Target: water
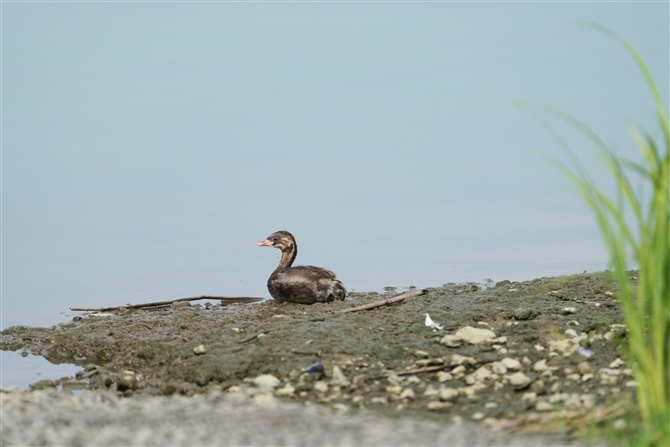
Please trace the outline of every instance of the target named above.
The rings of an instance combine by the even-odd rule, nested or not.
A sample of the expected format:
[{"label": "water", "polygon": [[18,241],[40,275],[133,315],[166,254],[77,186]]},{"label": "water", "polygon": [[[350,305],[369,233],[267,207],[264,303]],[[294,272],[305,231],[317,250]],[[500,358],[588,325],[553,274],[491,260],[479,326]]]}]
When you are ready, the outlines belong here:
[{"label": "water", "polygon": [[[200,3],[3,3],[2,198],[2,329],[13,325],[48,326],[72,319],[71,307],[101,307],[202,295],[268,296],[264,283],[279,259],[279,251],[254,246],[276,229],[293,231],[300,249],[297,263],[332,268],[351,291],[381,290],[386,286],[439,286],[446,282],[518,280],[607,268],[606,256],[589,210],[570,192],[567,182],[539,153],[545,152],[563,158],[554,141],[531,115],[508,105],[518,99],[555,106],[577,115],[628,158],[639,158],[626,129],[626,117],[654,129],[653,110],[643,79],[631,59],[610,39],[572,23],[576,19],[591,20],[616,30],[640,52],[660,86],[668,86],[668,3],[499,3],[384,4]],[[584,140],[559,123],[554,123],[600,182],[606,178]]]},{"label": "water", "polygon": [[68,364],[52,364],[43,357],[31,355],[23,356],[20,352],[0,351],[0,361],[2,364],[2,375],[0,379],[0,387],[5,388],[13,386],[28,390],[30,385],[42,380],[53,380],[67,377],[72,378],[81,368]]}]

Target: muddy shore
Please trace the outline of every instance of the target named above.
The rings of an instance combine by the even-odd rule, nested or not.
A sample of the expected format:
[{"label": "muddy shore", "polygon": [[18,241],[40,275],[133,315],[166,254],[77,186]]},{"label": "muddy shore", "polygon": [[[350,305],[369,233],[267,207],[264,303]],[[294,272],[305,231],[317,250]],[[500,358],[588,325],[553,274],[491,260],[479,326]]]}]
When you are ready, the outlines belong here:
[{"label": "muddy shore", "polygon": [[[564,425],[561,421],[602,413],[617,402],[633,397],[635,386],[630,369],[623,362],[616,343],[626,335],[615,284],[607,273],[587,273],[573,276],[491,284],[446,284],[394,305],[353,313],[339,313],[335,311],[390,298],[401,292],[387,287],[384,293],[353,293],[343,302],[307,306],[269,301],[256,304],[196,304],[180,303],[157,309],[90,313],[50,328],[11,327],[3,330],[0,349],[40,354],[53,363],[71,363],[85,368],[75,379],[36,382],[32,386],[35,403],[43,399],[66,402],[70,398],[54,391],[76,385],[123,402],[163,402],[159,407],[170,408],[169,402],[223,402],[231,408],[268,408],[243,404],[269,398],[280,412],[315,415],[316,419],[366,422],[370,427],[389,425],[377,433],[382,445],[389,427],[414,424],[414,432],[398,444],[445,443],[440,431],[464,426],[477,444],[496,444],[502,434],[477,439],[490,429],[504,430]],[[29,410],[31,392],[3,392],[3,420]],[[562,444],[573,440],[571,431],[555,431],[540,442]],[[22,443],[16,434],[2,428],[5,445]],[[342,427],[333,431],[330,444],[356,443],[353,438],[334,437]],[[286,438],[266,442],[249,439],[252,444],[296,444]],[[320,362],[324,372],[308,372],[304,370]],[[426,313],[441,327],[425,326]],[[506,439],[508,443],[523,444],[522,438]],[[358,437],[363,443],[372,444],[369,437]],[[303,444],[329,444],[315,440]],[[41,437],[30,439],[39,445]]]}]

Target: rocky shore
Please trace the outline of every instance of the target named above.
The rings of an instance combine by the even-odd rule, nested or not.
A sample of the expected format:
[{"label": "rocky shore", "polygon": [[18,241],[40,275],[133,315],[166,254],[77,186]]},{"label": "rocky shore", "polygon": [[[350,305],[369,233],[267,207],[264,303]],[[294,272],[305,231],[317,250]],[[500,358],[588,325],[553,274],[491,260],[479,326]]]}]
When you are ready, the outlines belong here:
[{"label": "rocky shore", "polygon": [[[269,301],[257,304],[204,305],[182,303],[154,310],[126,310],[76,317],[74,321],[49,328],[11,327],[2,332],[0,348],[41,354],[54,363],[67,362],[85,367],[76,379],[36,382],[32,392],[3,390],[3,445],[121,445],[352,445],[563,445],[576,442],[570,427],[591,419],[618,417],[611,409],[632,398],[636,384],[616,345],[626,334],[613,280],[604,272],[519,282],[502,281],[496,284],[445,284],[397,304],[360,312],[344,313],[335,312],[397,295],[391,287],[383,293],[352,293],[345,302],[307,306]],[[59,391],[75,384],[88,390],[74,397]],[[530,428],[543,436],[525,434]]]}]

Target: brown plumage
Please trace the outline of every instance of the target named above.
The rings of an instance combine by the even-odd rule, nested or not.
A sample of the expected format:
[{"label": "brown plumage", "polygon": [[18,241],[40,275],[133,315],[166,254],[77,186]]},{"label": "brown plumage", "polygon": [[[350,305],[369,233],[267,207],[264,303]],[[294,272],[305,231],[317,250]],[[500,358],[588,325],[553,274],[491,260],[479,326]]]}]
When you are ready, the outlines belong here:
[{"label": "brown plumage", "polygon": [[346,290],[333,272],[323,268],[311,266],[301,266],[291,267],[297,255],[297,244],[292,234],[286,231],[278,231],[256,245],[276,247],[282,251],[282,256],[278,266],[268,280],[267,287],[272,297],[279,302],[287,301],[305,304],[312,304],[316,302],[331,302],[337,300],[345,300]]}]

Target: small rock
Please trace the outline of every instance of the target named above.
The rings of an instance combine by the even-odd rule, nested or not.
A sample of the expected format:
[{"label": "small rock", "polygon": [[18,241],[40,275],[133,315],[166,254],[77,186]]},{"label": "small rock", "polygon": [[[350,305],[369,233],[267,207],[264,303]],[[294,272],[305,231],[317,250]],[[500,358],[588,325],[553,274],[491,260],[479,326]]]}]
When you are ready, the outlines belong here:
[{"label": "small rock", "polygon": [[295,392],[295,388],[290,384],[286,384],[285,386],[275,391],[275,395],[278,396],[292,396]]},{"label": "small rock", "polygon": [[519,389],[522,389],[526,387],[531,383],[531,379],[522,372],[517,372],[507,376],[507,377],[511,385],[515,386]]},{"label": "small rock", "polygon": [[446,388],[442,390],[441,390],[439,394],[439,396],[440,400],[445,401],[451,401],[457,398],[459,394],[459,393],[456,389],[452,388]]},{"label": "small rock", "polygon": [[551,411],[554,409],[553,405],[548,402],[544,401],[538,401],[535,406],[536,411],[540,412],[544,412]]},{"label": "small rock", "polygon": [[571,411],[575,411],[581,409],[582,407],[580,396],[576,394],[572,394],[566,401],[565,399],[564,408],[567,410]]},{"label": "small rock", "polygon": [[586,373],[588,374],[583,374],[581,377],[581,382],[586,382],[594,378],[594,374],[590,373]]},{"label": "small rock", "polygon": [[486,366],[483,366],[479,368],[472,374],[472,376],[477,382],[481,382],[490,377],[491,377],[492,373]]},{"label": "small rock", "polygon": [[476,421],[484,419],[485,415],[483,412],[476,412],[471,415],[471,419]]},{"label": "small rock", "polygon": [[458,347],[462,345],[463,344],[463,340],[460,336],[456,335],[454,335],[448,334],[450,335],[446,335],[441,339],[440,343],[445,345],[448,347]]},{"label": "small rock", "polygon": [[253,381],[253,384],[257,387],[261,389],[271,390],[280,384],[280,380],[274,376],[267,374],[257,376]]},{"label": "small rock", "polygon": [[577,337],[577,334],[575,330],[571,329],[567,329],[564,333],[565,336],[569,338],[573,338]]},{"label": "small rock", "polygon": [[439,411],[444,410],[449,408],[454,405],[450,402],[430,401],[427,405],[427,409],[431,411]]},{"label": "small rock", "polygon": [[400,394],[400,399],[414,399],[415,397],[415,393],[413,389],[411,388],[404,388]]},{"label": "small rock", "polygon": [[592,408],[595,404],[595,398],[593,395],[589,394],[581,394],[580,399],[584,408],[588,409]]},{"label": "small rock", "polygon": [[322,393],[326,393],[328,390],[328,385],[326,382],[322,381],[318,381],[314,383],[313,389],[317,392]]},{"label": "small rock", "polygon": [[566,307],[562,309],[561,308],[561,313],[565,315],[578,313],[577,312],[577,309],[574,307]]},{"label": "small rock", "polygon": [[201,344],[196,347],[193,350],[196,355],[202,355],[206,353],[207,352],[207,348],[202,344]]},{"label": "small rock", "polygon": [[539,372],[546,371],[548,368],[548,366],[546,362],[546,359],[542,359],[534,364],[532,368],[533,370],[534,371]]},{"label": "small rock", "polygon": [[494,362],[491,366],[493,373],[500,375],[503,375],[507,373],[508,369],[502,361],[496,361],[498,362]]},{"label": "small rock", "polygon": [[533,402],[537,399],[537,394],[534,392],[527,392],[522,395],[521,399],[532,403]]},{"label": "small rock", "polygon": [[373,404],[380,404],[384,405],[388,404],[388,399],[385,397],[372,397],[370,401],[372,405]]},{"label": "small rock", "polygon": [[625,386],[630,388],[634,388],[638,387],[638,383],[637,382],[633,380],[634,381],[627,381],[625,384]]},{"label": "small rock", "polygon": [[397,394],[401,393],[402,389],[402,387],[398,385],[394,386],[390,386],[386,388],[386,392],[393,394]]},{"label": "small rock", "polygon": [[414,356],[420,358],[424,358],[429,357],[430,354],[428,352],[420,350],[415,350],[414,352]]},{"label": "small rock", "polygon": [[531,390],[537,394],[543,394],[544,392],[544,387],[545,385],[543,380],[539,379],[538,379],[531,384]]},{"label": "small rock", "polygon": [[516,320],[527,320],[531,317],[532,311],[528,308],[519,308],[515,310],[513,315]]},{"label": "small rock", "polygon": [[470,326],[466,326],[458,330],[455,335],[460,337],[466,342],[472,344],[478,344],[484,342],[491,341],[496,338],[496,334],[492,331],[488,329],[484,329],[474,328]]},{"label": "small rock", "polygon": [[462,365],[460,365],[458,366],[452,370],[452,374],[455,376],[457,376],[463,374],[466,370],[466,368]]},{"label": "small rock", "polygon": [[444,382],[453,380],[453,377],[451,373],[442,371],[439,371],[436,375],[437,380],[441,383],[445,383]]},{"label": "small rock", "polygon": [[137,386],[137,377],[135,372],[130,370],[123,370],[117,374],[116,380],[117,386],[117,390],[124,391],[130,389],[135,389]]},{"label": "small rock", "polygon": [[458,354],[453,354],[451,358],[450,365],[460,365],[464,363],[467,363],[473,365],[477,362],[474,358],[470,357],[463,356]]},{"label": "small rock", "polygon": [[576,382],[582,381],[581,380],[581,375],[578,373],[574,373],[572,374],[565,375],[567,376],[565,377]]},{"label": "small rock", "polygon": [[609,364],[609,368],[614,369],[618,368],[625,365],[625,363],[621,358],[617,358]]},{"label": "small rock", "polygon": [[364,397],[360,395],[357,395],[352,398],[352,403],[355,404],[359,404],[363,402],[364,401]]},{"label": "small rock", "polygon": [[331,387],[332,386],[346,386],[350,385],[350,382],[346,377],[338,366],[334,366],[332,373],[332,378],[330,382]]},{"label": "small rock", "polygon": [[498,403],[494,402],[487,402],[484,406],[484,408],[490,409],[492,408],[496,408],[498,407]]},{"label": "small rock", "polygon": [[577,368],[580,374],[585,374],[592,373],[593,371],[591,366],[589,362],[583,361],[577,365]]},{"label": "small rock", "polygon": [[522,365],[521,364],[518,360],[507,357],[501,360],[500,363],[502,363],[507,369],[516,371],[517,370],[521,369]]}]

